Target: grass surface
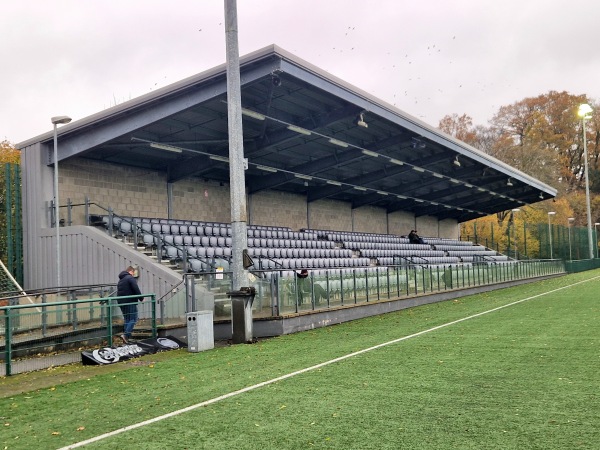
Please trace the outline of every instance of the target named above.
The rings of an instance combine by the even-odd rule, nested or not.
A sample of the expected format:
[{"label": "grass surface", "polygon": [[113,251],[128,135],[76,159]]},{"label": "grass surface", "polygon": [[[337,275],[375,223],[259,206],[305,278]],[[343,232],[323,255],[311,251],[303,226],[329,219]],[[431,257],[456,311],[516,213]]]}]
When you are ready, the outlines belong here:
[{"label": "grass surface", "polygon": [[[87,448],[266,449],[340,448],[347,449],[554,449],[599,448],[600,404],[599,398],[600,306],[596,298],[599,282],[595,279],[331,364],[156,423],[90,444]],[[52,379],[69,381],[49,387],[41,373],[34,377],[42,388],[0,399],[3,430],[0,441],[3,448],[57,448],[189,406],[360,350],[600,275],[597,270],[532,284],[426,306],[247,345],[220,348],[201,353],[171,352],[141,358],[136,365],[119,364],[119,371],[105,367],[67,368],[63,374],[47,373]],[[29,374],[3,379],[2,389],[34,384]]]}]

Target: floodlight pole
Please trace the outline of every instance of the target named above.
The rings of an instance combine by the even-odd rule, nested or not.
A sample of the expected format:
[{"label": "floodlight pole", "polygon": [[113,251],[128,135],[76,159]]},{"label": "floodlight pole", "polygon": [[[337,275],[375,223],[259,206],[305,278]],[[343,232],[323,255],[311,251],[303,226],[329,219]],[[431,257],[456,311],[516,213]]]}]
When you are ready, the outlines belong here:
[{"label": "floodlight pole", "polygon": [[[225,16],[226,50],[228,122],[230,177],[230,193],[232,236],[232,272],[233,292],[248,286],[249,278],[243,264],[243,252],[247,247],[247,212],[244,165],[243,133],[238,38],[237,9],[236,0],[224,0]],[[251,301],[247,301],[244,308],[243,321],[244,336],[243,341],[248,342],[252,341],[252,306]],[[235,327],[236,318],[232,316],[232,326]]]},{"label": "floodlight pole", "polygon": [[592,243],[592,225],[591,216],[590,193],[589,185],[588,164],[587,139],[586,138],[586,116],[582,116],[583,131],[584,159],[585,181],[586,195],[586,206],[587,220],[588,242],[589,255],[590,259],[594,259],[594,253]]},{"label": "floodlight pole", "polygon": [[54,167],[54,209],[56,233],[56,259],[57,281],[57,299],[59,295],[61,283],[61,256],[60,233],[60,212],[58,182],[58,156],[57,133],[57,128],[58,124],[68,124],[72,119],[67,116],[56,116],[51,118],[51,121],[53,125],[54,149],[53,147]]}]

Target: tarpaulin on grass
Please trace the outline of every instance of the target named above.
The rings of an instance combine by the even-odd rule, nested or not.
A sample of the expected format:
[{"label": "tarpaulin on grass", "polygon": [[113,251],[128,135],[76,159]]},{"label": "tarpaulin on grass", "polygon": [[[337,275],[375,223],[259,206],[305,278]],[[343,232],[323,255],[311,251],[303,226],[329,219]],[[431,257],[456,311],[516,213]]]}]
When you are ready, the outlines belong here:
[{"label": "tarpaulin on grass", "polygon": [[105,365],[127,360],[149,354],[153,354],[158,352],[177,349],[187,347],[184,343],[173,337],[167,336],[168,337],[149,338],[116,347],[107,347],[91,350],[82,351],[81,356],[83,365]]}]

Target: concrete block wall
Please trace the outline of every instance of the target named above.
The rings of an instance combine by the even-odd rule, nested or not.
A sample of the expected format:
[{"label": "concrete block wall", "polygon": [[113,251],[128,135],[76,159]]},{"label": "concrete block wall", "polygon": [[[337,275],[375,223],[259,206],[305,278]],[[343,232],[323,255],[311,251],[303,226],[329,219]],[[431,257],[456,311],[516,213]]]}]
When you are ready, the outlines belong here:
[{"label": "concrete block wall", "polygon": [[172,199],[173,203],[172,212],[172,218],[183,220],[190,220],[212,222],[231,222],[231,207],[229,193],[229,184],[195,178],[190,178],[174,183],[172,189]]},{"label": "concrete block wall", "polygon": [[410,232],[410,230],[414,229],[416,221],[415,220],[414,214],[407,212],[401,211],[397,211],[388,215],[388,226],[389,234],[393,234],[401,236],[407,236]]},{"label": "concrete block wall", "polygon": [[[454,238],[458,237],[458,224],[452,220],[439,222],[433,217],[424,216],[415,219],[413,214],[400,211],[389,214],[382,208],[367,206],[353,210],[350,203],[326,199],[320,200],[307,204],[305,196],[281,191],[265,191],[248,196],[248,224],[282,226],[296,230],[304,228],[406,235],[415,227],[421,236],[436,236]],[[108,208],[112,207],[118,214],[132,216],[167,218],[169,214],[166,175],[162,172],[134,168],[81,158],[72,158],[61,163],[59,167],[59,184],[61,205],[65,205],[68,198],[73,203],[84,203],[86,195],[91,201]],[[171,190],[172,196],[171,217],[176,219],[221,222],[230,222],[229,184],[190,177],[172,184]],[[73,208],[72,219],[74,225],[84,224],[84,206]],[[104,214],[103,209],[91,207],[90,213]],[[66,208],[61,208],[61,218],[67,219]]]},{"label": "concrete block wall", "polygon": [[[61,205],[65,205],[68,198],[73,203],[84,203],[86,195],[93,202],[101,205],[106,208],[111,207],[119,214],[123,215],[147,217],[167,217],[167,191],[165,174],[160,172],[145,170],[80,158],[72,158],[59,164],[59,192]],[[73,224],[84,224],[84,207],[74,207],[72,214]],[[90,213],[106,214],[99,208],[91,208]],[[67,213],[65,208],[61,208],[61,217],[66,219]]]},{"label": "concrete block wall", "polygon": [[453,239],[459,239],[459,226],[456,220],[447,219],[438,222],[438,236],[442,238]]},{"label": "concrete block wall", "polygon": [[249,199],[248,203],[249,207],[249,223],[256,225],[265,225],[289,227],[294,230],[307,227],[307,209],[305,196],[301,195],[277,191],[262,191],[252,195]]},{"label": "concrete block wall", "polygon": [[308,212],[309,222],[308,227],[312,229],[317,229],[341,231],[352,231],[352,213],[351,204],[339,201],[325,199],[313,202],[308,205]]},{"label": "concrete block wall", "polygon": [[387,223],[387,213],[385,209],[369,206],[364,206],[353,210],[353,231],[358,232],[373,233],[388,234]]},{"label": "concrete block wall", "polygon": [[416,218],[416,230],[418,231],[418,235],[422,237],[438,237],[438,221],[435,217],[429,216],[421,216]]}]

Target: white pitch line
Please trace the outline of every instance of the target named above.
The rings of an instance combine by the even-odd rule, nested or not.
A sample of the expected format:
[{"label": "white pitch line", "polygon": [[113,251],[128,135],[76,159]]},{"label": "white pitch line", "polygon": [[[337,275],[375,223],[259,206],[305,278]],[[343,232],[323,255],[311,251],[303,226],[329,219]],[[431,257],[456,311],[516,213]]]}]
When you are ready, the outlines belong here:
[{"label": "white pitch line", "polygon": [[167,419],[242,394],[280,381],[342,361],[377,349],[391,345],[447,327],[472,319],[509,307],[543,296],[557,292],[580,284],[598,279],[600,275],[586,280],[581,281],[546,292],[523,299],[501,306],[418,332],[413,334],[364,349],[315,365],[235,391],[223,395],[203,402],[199,403],[141,422],[124,427],[86,440],[63,447],[57,450],[66,450],[78,448],[113,436]]}]

